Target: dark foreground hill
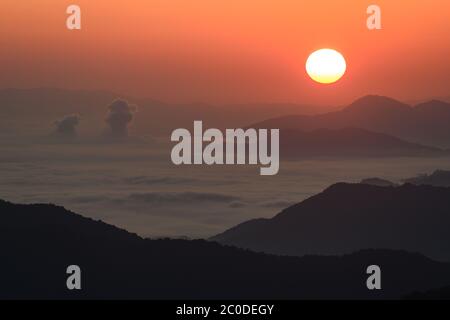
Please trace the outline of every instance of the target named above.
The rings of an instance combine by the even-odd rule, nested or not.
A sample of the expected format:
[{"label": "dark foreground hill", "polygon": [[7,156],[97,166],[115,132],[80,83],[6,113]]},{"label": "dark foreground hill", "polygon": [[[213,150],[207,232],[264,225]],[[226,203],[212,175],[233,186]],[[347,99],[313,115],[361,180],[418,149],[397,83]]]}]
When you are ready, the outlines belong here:
[{"label": "dark foreground hill", "polygon": [[294,255],[315,254],[343,254],[366,248],[387,248],[419,252],[435,259],[450,260],[450,188],[427,186],[418,186],[407,184],[397,187],[385,187],[366,184],[350,184],[340,183],[332,186],[321,193],[286,209],[271,219],[259,219],[247,221],[211,239],[221,243],[268,253]]},{"label": "dark foreground hill", "polygon": [[[85,218],[53,205],[17,205],[0,201],[0,275],[1,279],[0,298],[7,299],[20,298],[59,299],[84,298],[151,298],[155,299],[224,298],[272,298],[358,298],[362,299],[397,298],[413,292],[425,291],[450,284],[450,265],[433,261],[421,255],[400,251],[378,250],[366,250],[340,257],[307,256],[302,258],[294,257],[281,257],[255,253],[204,241],[168,240],[145,240],[137,236],[104,223]],[[382,291],[369,291],[366,287],[366,267],[376,263],[382,268]],[[66,267],[73,264],[80,265],[82,272],[82,291],[70,291],[66,289]]]},{"label": "dark foreground hill", "polygon": [[429,290],[425,292],[415,292],[412,294],[406,296],[403,298],[410,300],[450,300],[450,286],[446,286],[446,287],[430,290]]}]

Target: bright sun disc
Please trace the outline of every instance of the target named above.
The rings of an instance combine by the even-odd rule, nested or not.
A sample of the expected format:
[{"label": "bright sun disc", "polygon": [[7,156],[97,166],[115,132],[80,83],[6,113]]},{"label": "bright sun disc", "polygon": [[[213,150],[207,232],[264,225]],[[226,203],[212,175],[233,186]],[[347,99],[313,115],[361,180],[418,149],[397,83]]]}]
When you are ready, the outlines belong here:
[{"label": "bright sun disc", "polygon": [[315,81],[320,83],[327,84],[333,83],[339,80],[344,74],[346,70],[346,62],[343,56],[338,52],[334,50],[330,49],[321,49],[312,53],[308,58],[306,62],[306,70],[309,76]]}]

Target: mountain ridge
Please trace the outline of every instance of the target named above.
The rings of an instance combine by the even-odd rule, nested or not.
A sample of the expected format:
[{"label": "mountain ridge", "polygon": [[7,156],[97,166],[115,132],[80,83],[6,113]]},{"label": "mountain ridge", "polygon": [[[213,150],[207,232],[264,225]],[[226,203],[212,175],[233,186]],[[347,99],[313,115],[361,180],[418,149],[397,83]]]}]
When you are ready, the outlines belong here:
[{"label": "mountain ridge", "polygon": [[450,238],[446,231],[450,224],[450,188],[405,184],[397,187],[391,186],[386,187],[363,184],[338,183],[330,186],[322,192],[283,210],[272,218],[246,221],[210,239],[220,243],[267,253],[290,255],[345,253],[368,247],[373,248],[401,249],[420,252],[435,259],[450,260]]},{"label": "mountain ridge", "polygon": [[[450,264],[434,261],[420,254],[401,251],[368,249],[341,256],[327,256],[282,257],[256,253],[202,240],[154,240],[144,239],[116,227],[78,215],[58,206],[45,204],[21,205],[0,201],[0,249],[2,256],[0,271],[4,277],[0,289],[0,298],[7,299],[326,299],[398,299],[412,292],[424,291],[450,284]],[[373,291],[367,290],[365,283],[367,265],[380,264],[383,269],[383,290]],[[82,290],[66,290],[66,268],[74,263],[81,268]],[[422,275],[415,279],[416,274]]]},{"label": "mountain ridge", "polygon": [[340,129],[331,129],[323,128],[310,131],[305,131],[289,129],[280,129],[280,152],[282,158],[295,158],[320,156],[347,157],[385,157],[408,156],[445,156],[450,154],[445,150],[437,148],[409,142],[388,134],[374,132],[365,129],[345,127]]},{"label": "mountain ridge", "polygon": [[293,129],[308,131],[319,129],[341,129],[347,127],[356,127],[367,130],[391,135],[412,142],[443,148],[450,148],[450,128],[448,124],[450,120],[450,103],[436,100],[429,101],[412,107],[388,97],[370,95],[361,98],[341,110],[315,115],[295,115],[272,118],[251,124],[247,127],[266,128]]}]

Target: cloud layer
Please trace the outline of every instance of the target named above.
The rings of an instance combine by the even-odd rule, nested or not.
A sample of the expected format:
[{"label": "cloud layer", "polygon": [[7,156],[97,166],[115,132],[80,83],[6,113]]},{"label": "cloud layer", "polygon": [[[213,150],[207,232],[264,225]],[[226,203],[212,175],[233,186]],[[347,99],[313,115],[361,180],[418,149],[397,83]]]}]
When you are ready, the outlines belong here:
[{"label": "cloud layer", "polygon": [[133,201],[149,203],[154,204],[173,204],[177,203],[190,204],[195,203],[195,204],[208,202],[225,203],[230,203],[241,199],[238,197],[216,193],[182,192],[172,192],[152,192],[150,193],[133,193],[128,196],[128,201]]}]

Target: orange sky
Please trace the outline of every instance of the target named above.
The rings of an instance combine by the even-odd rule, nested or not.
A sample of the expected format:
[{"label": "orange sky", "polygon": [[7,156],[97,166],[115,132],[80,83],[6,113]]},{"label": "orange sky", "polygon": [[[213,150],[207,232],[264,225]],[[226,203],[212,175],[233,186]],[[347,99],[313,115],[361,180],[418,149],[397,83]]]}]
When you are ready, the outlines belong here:
[{"label": "orange sky", "polygon": [[[94,0],[2,0],[0,6],[0,87],[26,87],[51,86],[70,88],[103,89],[173,102],[211,102],[215,103],[276,101],[338,105],[347,103],[357,97],[371,93],[386,95],[403,100],[411,100],[450,95],[450,0],[310,0]],[[347,74],[334,85],[317,85],[305,74],[304,65],[309,53],[324,46],[341,51],[347,61]],[[66,7],[73,3],[82,6],[82,31],[68,31],[65,26]],[[366,7],[374,3],[382,7],[382,31],[369,31],[366,27]]]}]

